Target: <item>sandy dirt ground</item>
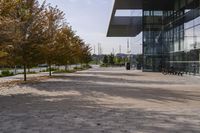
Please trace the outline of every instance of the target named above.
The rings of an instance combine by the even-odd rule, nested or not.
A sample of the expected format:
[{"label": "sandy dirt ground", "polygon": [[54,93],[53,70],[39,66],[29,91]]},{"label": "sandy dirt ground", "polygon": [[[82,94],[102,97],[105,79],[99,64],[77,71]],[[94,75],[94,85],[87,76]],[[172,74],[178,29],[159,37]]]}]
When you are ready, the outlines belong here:
[{"label": "sandy dirt ground", "polygon": [[184,76],[182,77],[169,75],[165,76],[159,73],[143,73],[139,71],[126,71],[122,68],[94,68],[92,69],[72,74],[59,74],[55,75],[51,78],[43,77],[35,79],[36,75],[29,75],[29,81],[25,83],[19,81],[22,77],[18,76],[10,78],[0,78],[0,133],[200,133],[200,78],[189,76]]}]

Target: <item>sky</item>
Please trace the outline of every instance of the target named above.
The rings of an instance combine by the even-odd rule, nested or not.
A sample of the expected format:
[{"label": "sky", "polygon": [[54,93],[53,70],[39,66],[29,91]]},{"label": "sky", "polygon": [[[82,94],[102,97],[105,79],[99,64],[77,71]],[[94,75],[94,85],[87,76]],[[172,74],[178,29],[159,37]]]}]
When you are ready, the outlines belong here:
[{"label": "sky", "polygon": [[[46,2],[51,4],[51,6],[56,6],[65,13],[65,18],[67,22],[71,25],[76,34],[80,36],[86,43],[90,44],[93,49],[92,54],[95,52],[97,55],[98,51],[97,48],[99,43],[101,45],[103,54],[110,54],[114,50],[115,54],[120,52],[120,46],[122,54],[127,52],[127,43],[128,38],[120,37],[121,38],[113,37],[106,37],[112,10],[114,2],[114,0],[46,0]],[[141,35],[135,38],[129,38],[129,42],[131,46],[131,52],[135,54],[140,53],[141,53]],[[44,0],[38,0],[41,2]],[[94,46],[95,48],[97,50],[94,50]]]}]

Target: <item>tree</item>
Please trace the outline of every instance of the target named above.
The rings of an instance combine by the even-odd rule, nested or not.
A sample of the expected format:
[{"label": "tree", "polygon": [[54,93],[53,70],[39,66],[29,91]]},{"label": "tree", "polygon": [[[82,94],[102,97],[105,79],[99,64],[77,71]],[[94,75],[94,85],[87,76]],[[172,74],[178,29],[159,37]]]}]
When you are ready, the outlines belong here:
[{"label": "tree", "polygon": [[43,54],[43,56],[49,67],[49,76],[51,76],[51,67],[53,63],[55,63],[57,49],[58,43],[56,43],[56,39],[57,35],[63,24],[62,22],[64,18],[64,13],[61,11],[56,7],[55,8],[50,6],[49,5],[47,9],[46,7],[44,14],[44,18],[46,23],[45,31],[44,35],[45,33],[46,42],[44,42],[42,47],[41,50]]},{"label": "tree", "polygon": [[6,58],[8,54],[8,53],[1,51],[0,52],[0,65],[6,64],[5,61],[6,63]]},{"label": "tree", "polygon": [[107,65],[108,63],[108,56],[106,54],[103,59],[103,64]]},{"label": "tree", "polygon": [[115,63],[114,59],[115,59],[114,55],[112,54],[111,53],[108,57],[109,59],[109,63],[110,65],[114,65]]},{"label": "tree", "polygon": [[80,61],[81,59],[81,63],[85,63],[87,66],[92,59],[91,54],[91,52],[90,54],[91,50],[91,47],[89,45],[85,45],[85,43],[82,47],[82,55]]},{"label": "tree", "polygon": [[70,65],[70,60],[72,57],[73,52],[72,54],[71,42],[71,38],[74,36],[74,33],[71,28],[72,27],[70,27],[66,25],[64,25],[60,31],[58,33],[56,37],[56,42],[58,47],[56,51],[58,52],[57,55],[58,55],[56,59],[57,63],[57,64],[61,65],[65,65],[65,70],[67,70],[69,63]]},{"label": "tree", "polygon": [[78,36],[74,32],[71,27],[64,22],[64,13],[56,7],[47,6],[44,2],[41,6],[37,0],[1,0],[0,3],[0,64],[4,64],[14,66],[19,65],[24,67],[24,79],[26,82],[26,69],[39,64],[40,63],[47,63],[49,66],[49,74],[51,77],[51,68],[52,64],[61,65],[67,66],[68,64],[77,63],[89,63],[91,56],[90,52],[91,48]]},{"label": "tree", "polygon": [[12,60],[12,63],[16,65],[18,64],[24,66],[24,81],[26,81],[26,68],[36,61],[31,59],[35,59],[32,55],[36,56],[38,52],[38,50],[37,46],[42,43],[41,40],[43,40],[40,35],[44,34],[43,33],[43,25],[44,27],[42,12],[44,8],[44,3],[40,6],[39,7],[39,2],[35,0],[24,0],[12,1],[7,4],[5,0],[0,4],[4,7],[9,7],[7,11],[6,9],[1,11],[1,16],[2,18],[6,18],[9,22],[4,22],[1,18],[1,22],[5,27],[0,31],[5,31],[2,33],[4,39],[3,43],[6,44],[5,49],[10,52],[9,55]]},{"label": "tree", "polygon": [[119,57],[114,58],[117,60],[115,61],[118,65],[122,64],[122,59],[123,58]]},{"label": "tree", "polygon": [[77,64],[82,62],[81,61],[80,59],[82,55],[82,51],[81,47],[83,47],[81,45],[83,44],[83,40],[81,40],[79,36],[74,36],[71,41],[72,47],[73,56],[73,60],[71,60],[72,62]]},{"label": "tree", "polygon": [[7,59],[9,58],[7,58],[9,54],[9,51],[7,51],[9,47],[11,47],[10,45],[12,41],[12,35],[14,34],[11,34],[12,32],[11,28],[13,28],[14,21],[13,19],[9,17],[10,13],[14,8],[14,6],[16,2],[12,1],[1,0],[0,3],[0,10],[1,8],[0,13],[0,64],[2,65],[6,65],[8,64]]}]

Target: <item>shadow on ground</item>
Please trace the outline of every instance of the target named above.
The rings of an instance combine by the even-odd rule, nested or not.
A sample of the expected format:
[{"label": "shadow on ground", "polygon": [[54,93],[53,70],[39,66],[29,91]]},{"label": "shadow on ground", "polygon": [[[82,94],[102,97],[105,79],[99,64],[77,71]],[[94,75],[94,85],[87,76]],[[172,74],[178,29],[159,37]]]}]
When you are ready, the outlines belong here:
[{"label": "shadow on ground", "polygon": [[71,80],[84,81],[100,82],[111,83],[124,83],[122,84],[130,83],[145,84],[149,84],[164,85],[176,84],[178,83],[167,81],[159,81],[143,80],[144,81],[140,80],[133,80],[133,79],[131,80],[125,79],[118,77],[109,77],[93,76],[86,76],[74,75],[72,76],[54,76],[54,78],[63,79]]},{"label": "shadow on ground", "polygon": [[79,74],[86,74],[99,75],[112,76],[123,76],[121,75],[128,76],[132,76],[130,77],[137,76],[144,76],[140,73],[141,74],[133,73],[119,72],[100,72],[102,71],[98,72],[87,71],[83,72],[76,72]]},{"label": "shadow on ground", "polygon": [[[27,132],[31,133],[34,132],[38,132],[59,133],[64,132],[71,133],[69,132],[78,133],[101,133],[99,132],[112,133],[121,132],[121,133],[144,132],[153,133],[157,132],[168,133],[186,133],[190,132],[195,133],[199,133],[200,129],[199,125],[200,123],[194,123],[200,119],[200,118],[194,115],[188,115],[172,113],[164,112],[149,111],[141,109],[108,108],[103,105],[99,105],[91,101],[84,100],[84,98],[70,97],[63,96],[55,97],[35,96],[31,94],[25,94],[21,95],[17,95],[11,98],[10,96],[0,96],[0,126],[1,124],[0,132]],[[50,98],[64,98],[59,101],[45,101]]]},{"label": "shadow on ground", "polygon": [[[137,108],[124,108],[119,106],[115,108],[105,106],[106,103],[97,103],[94,99],[89,99],[87,97],[102,98],[106,95],[108,97],[117,97],[134,99],[146,101],[163,102],[174,102],[183,103],[188,100],[200,101],[200,97],[199,93],[189,92],[182,91],[148,87],[135,87],[127,86],[124,83],[138,83],[138,81],[133,81],[122,79],[97,77],[93,76],[81,76],[76,75],[72,76],[58,76],[54,78],[36,83],[21,84],[19,88],[35,89],[40,92],[59,93],[62,93],[56,96],[38,95],[32,93],[24,94],[19,94],[8,96],[0,96],[0,126],[1,124],[0,132],[30,132],[28,133],[36,132],[61,133],[63,132],[72,133],[131,133],[136,132],[155,133],[159,132],[164,133],[200,133],[200,116],[193,114],[188,115],[181,113],[166,111],[165,112],[141,109]],[[139,84],[165,84],[164,83],[148,81],[140,81]],[[73,90],[81,95],[66,95],[62,92],[68,92]],[[122,83],[121,85],[110,84],[106,84],[107,82],[116,83]]]},{"label": "shadow on ground", "polygon": [[[36,84],[28,84],[24,85],[27,86],[38,89],[38,90],[43,91],[43,90],[51,92],[62,91],[77,91],[86,96],[92,96],[97,97],[99,92],[99,94],[104,94],[111,96],[126,98],[131,98],[140,100],[144,100],[151,101],[151,100],[161,102],[171,102],[169,101],[178,102],[184,102],[188,100],[200,101],[200,96],[198,93],[196,94],[193,92],[177,90],[170,90],[157,88],[147,87],[127,87],[126,85],[122,85],[104,84],[98,80],[101,84],[97,84],[99,83],[95,81],[94,82],[82,80],[83,76],[81,79],[77,78],[77,80],[76,80],[69,78],[71,80],[61,81],[46,81]],[[119,81],[116,83],[120,83]],[[102,95],[98,96],[102,97]]]}]

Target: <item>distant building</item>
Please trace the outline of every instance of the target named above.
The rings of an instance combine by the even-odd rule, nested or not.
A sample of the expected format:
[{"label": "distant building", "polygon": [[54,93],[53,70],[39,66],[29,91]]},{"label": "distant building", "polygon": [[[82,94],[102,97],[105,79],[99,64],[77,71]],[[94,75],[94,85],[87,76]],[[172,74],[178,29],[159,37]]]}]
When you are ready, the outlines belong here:
[{"label": "distant building", "polygon": [[122,53],[118,53],[117,52],[116,57],[125,58],[129,57],[128,56],[127,54]]}]

